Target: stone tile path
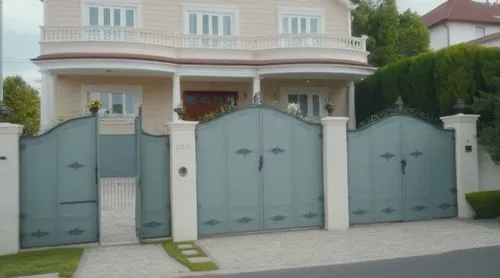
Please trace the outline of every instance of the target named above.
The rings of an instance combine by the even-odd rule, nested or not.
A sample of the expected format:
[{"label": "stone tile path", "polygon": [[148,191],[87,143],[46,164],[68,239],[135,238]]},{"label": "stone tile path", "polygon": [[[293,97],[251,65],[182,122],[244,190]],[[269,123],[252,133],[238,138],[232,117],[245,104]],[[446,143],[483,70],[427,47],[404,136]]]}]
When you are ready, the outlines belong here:
[{"label": "stone tile path", "polygon": [[46,274],[36,275],[28,276],[24,276],[12,277],[15,278],[57,278],[59,277],[58,274],[54,273],[52,274]]},{"label": "stone tile path", "polygon": [[431,221],[391,224],[358,226],[346,231],[327,232],[322,230],[285,232],[203,239],[198,243],[215,261],[224,272],[239,272],[287,268],[338,264],[424,255],[471,248],[500,245],[500,230],[487,225],[481,225],[477,222],[454,220]]},{"label": "stone tile path", "polygon": [[170,258],[163,249],[161,245],[151,244],[145,245],[110,246],[87,249],[84,254],[82,260],[78,269],[73,278],[136,278],[140,277],[155,278],[160,278],[173,277],[183,273],[188,273],[189,270]]}]

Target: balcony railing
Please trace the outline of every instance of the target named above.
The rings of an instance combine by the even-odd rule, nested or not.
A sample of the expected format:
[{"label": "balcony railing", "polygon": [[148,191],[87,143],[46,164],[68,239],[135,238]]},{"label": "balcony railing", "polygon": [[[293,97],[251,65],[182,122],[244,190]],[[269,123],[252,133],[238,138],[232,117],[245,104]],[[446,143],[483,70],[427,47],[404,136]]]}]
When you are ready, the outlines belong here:
[{"label": "balcony railing", "polygon": [[42,27],[42,42],[115,42],[133,43],[154,45],[177,48],[198,48],[221,49],[248,50],[280,49],[285,48],[327,48],[342,49],[356,51],[366,51],[366,38],[346,37],[340,37],[328,34],[283,34],[267,36],[251,37],[221,36],[192,35],[174,34],[160,31],[134,28],[84,27],[77,26],[75,27]]}]

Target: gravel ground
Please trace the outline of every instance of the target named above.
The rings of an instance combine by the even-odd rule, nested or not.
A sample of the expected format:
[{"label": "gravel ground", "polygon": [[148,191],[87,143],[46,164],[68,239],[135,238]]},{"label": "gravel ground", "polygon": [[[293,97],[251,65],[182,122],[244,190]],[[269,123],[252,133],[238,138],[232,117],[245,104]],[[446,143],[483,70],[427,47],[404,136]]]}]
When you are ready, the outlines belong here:
[{"label": "gravel ground", "polygon": [[481,222],[458,220],[453,219],[419,222],[358,226],[346,231],[339,231],[329,232],[321,230],[284,232],[253,235],[247,235],[218,238],[209,238],[200,240],[200,244],[216,262],[223,271],[237,271],[260,270],[327,265],[396,258],[433,254],[462,249],[500,245],[500,226],[496,226],[495,222]]}]

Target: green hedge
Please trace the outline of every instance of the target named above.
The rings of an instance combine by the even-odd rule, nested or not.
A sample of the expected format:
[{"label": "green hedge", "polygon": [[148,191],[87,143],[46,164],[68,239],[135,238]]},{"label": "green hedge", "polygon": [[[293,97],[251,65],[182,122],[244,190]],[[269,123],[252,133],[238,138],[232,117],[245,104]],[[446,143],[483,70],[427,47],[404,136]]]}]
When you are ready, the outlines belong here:
[{"label": "green hedge", "polygon": [[495,218],[500,217],[500,191],[486,191],[482,192],[475,192],[466,194],[466,199],[471,206],[475,212],[476,218],[480,219],[482,218],[486,219],[487,218]]},{"label": "green hedge", "polygon": [[478,95],[479,91],[492,92],[497,92],[500,87],[499,77],[500,69],[500,48],[494,47],[486,47],[471,45],[456,45],[439,51],[426,53],[397,61],[377,70],[375,74],[364,79],[356,84],[356,108],[358,121],[362,122],[370,116],[390,106],[400,95],[406,104],[434,117],[450,114],[454,112],[453,107],[458,98],[462,98],[467,104],[472,103],[473,97]]}]

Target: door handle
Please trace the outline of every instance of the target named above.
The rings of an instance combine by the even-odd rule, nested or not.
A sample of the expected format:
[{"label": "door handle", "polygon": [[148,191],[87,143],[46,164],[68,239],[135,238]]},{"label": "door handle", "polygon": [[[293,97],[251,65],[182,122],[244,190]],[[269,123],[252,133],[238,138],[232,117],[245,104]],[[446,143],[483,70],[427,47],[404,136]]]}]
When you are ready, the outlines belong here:
[{"label": "door handle", "polygon": [[405,159],[401,160],[401,170],[403,175],[405,175],[405,170],[407,163]]},{"label": "door handle", "polygon": [[263,158],[263,157],[262,154],[259,158],[259,169],[258,167],[259,171],[261,171],[263,167],[263,161],[264,163]]}]

